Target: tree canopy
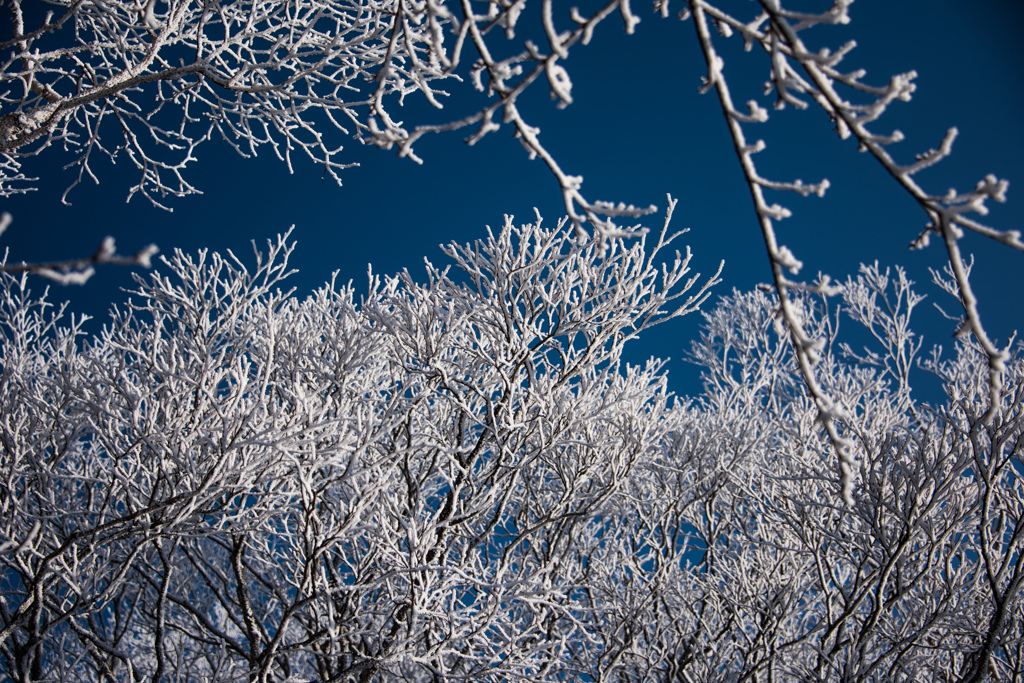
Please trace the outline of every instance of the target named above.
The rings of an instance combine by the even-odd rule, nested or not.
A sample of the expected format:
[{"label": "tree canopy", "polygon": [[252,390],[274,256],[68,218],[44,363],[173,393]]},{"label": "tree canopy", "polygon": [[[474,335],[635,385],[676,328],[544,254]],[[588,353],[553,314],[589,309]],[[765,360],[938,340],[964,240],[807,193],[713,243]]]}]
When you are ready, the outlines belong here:
[{"label": "tree canopy", "polygon": [[[906,136],[878,121],[890,104],[913,97],[914,71],[877,83],[847,63],[853,45],[820,43],[817,36],[851,20],[848,0],[809,13],[778,3],[658,2],[656,12],[690,27],[704,61],[703,91],[717,98],[768,261],[769,284],[707,301],[720,276],[691,273],[692,254],[669,229],[673,199],[660,232],[626,224],[654,208],[586,198],[581,177],[564,170],[518,106],[529,88],[545,87],[560,107],[573,103],[569,51],[592,41],[597,24],[613,21],[632,33],[639,19],[627,0],[566,12],[549,1],[434,1],[71,2],[42,5],[6,0],[14,19],[0,76],[0,196],[27,192],[26,158],[70,149],[79,185],[100,157],[128,159],[140,175],[130,190],[159,208],[196,190],[187,179],[198,146],[218,136],[246,156],[266,145],[288,164],[303,154],[340,181],[339,132],[417,160],[412,146],[429,134],[466,129],[471,145],[505,125],[552,174],[567,216],[555,226],[513,221],[475,241],[443,247],[449,265],[384,278],[371,272],[365,287],[332,281],[303,298],[289,290],[291,235],[279,236],[249,258],[215,252],[119,255],[108,238],[90,258],[0,266],[0,662],[13,680],[507,681],[978,680],[1021,678],[1024,518],[1021,347],[987,333],[963,242],[968,235],[1024,252],[1019,231],[982,224],[991,203],[1006,201],[1007,180],[987,174],[963,190],[927,190],[924,172],[950,155],[956,128],[933,149],[906,159],[892,147]],[[945,252],[933,275],[956,333],[951,349],[925,348],[911,318],[923,299],[903,268],[867,264],[851,277],[800,279],[800,247],[783,245],[776,226],[791,214],[785,196],[823,195],[830,183],[770,178],[759,169],[766,144],[754,134],[770,109],[821,108],[841,138],[853,140],[923,212],[928,224],[907,239]],[[151,265],[98,333],[33,289],[35,276],[84,283],[96,264]],[[672,395],[662,360],[631,365],[623,350],[651,328],[702,308],[704,323],[687,356],[702,370],[702,390],[690,399]],[[765,96],[742,107],[723,44],[730,40],[764,56]],[[454,87],[479,90],[482,105],[452,118],[440,106]],[[944,395],[929,402],[914,387],[927,373]],[[394,108],[419,96],[440,113],[412,107],[406,124]]]}]

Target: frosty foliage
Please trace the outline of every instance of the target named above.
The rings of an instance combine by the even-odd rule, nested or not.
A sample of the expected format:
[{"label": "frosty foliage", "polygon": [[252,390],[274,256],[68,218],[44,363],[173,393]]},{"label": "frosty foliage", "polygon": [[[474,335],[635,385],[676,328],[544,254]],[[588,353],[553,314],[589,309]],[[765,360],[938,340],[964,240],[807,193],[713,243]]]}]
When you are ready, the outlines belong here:
[{"label": "frosty foliage", "polygon": [[280,237],[250,266],[232,255],[175,253],[135,289],[98,336],[82,339],[79,320],[65,320],[11,274],[0,280],[0,564],[0,663],[18,681],[741,681],[973,681],[1024,676],[1021,593],[1024,535],[1022,363],[1019,348],[1008,358],[999,409],[986,420],[988,358],[973,337],[962,337],[950,357],[937,351],[922,362],[945,386],[946,404],[929,407],[914,398],[907,380],[921,347],[908,322],[918,298],[903,274],[867,266],[843,288],[843,308],[870,333],[871,347],[855,351],[835,338],[839,314],[819,292],[795,291],[790,300],[809,332],[828,340],[818,351],[817,380],[843,410],[834,427],[855,455],[862,483],[845,508],[815,400],[805,390],[774,295],[734,293],[708,314],[691,358],[705,369],[700,400],[673,401],[658,360],[637,368],[622,361],[624,343],[662,321],[697,309],[715,280],[688,273],[688,253],[665,254],[674,239],[665,233],[599,249],[539,223],[516,227],[510,217],[501,231],[473,244],[446,247],[455,270],[427,265],[426,278],[370,276],[364,293],[332,282],[301,302],[284,289],[291,243]]},{"label": "frosty foliage", "polygon": [[[849,22],[849,0],[837,0],[821,14],[790,11],[775,0],[736,2],[679,1],[705,56],[704,91],[717,94],[771,262],[772,292],[734,293],[709,313],[691,356],[704,370],[704,392],[688,403],[671,399],[659,361],[635,368],[621,360],[624,343],[661,322],[698,309],[716,278],[689,277],[689,253],[664,254],[675,238],[619,227],[614,221],[649,209],[585,199],[581,178],[563,171],[515,106],[521,92],[539,79],[562,107],[573,102],[565,56],[614,13],[631,33],[638,21],[626,0],[563,16],[543,0],[534,39],[511,49],[525,0],[379,0],[54,2],[46,15],[21,0],[5,0],[14,22],[0,40],[0,197],[28,189],[21,160],[60,145],[72,152],[79,180],[91,175],[93,154],[129,159],[140,173],[133,190],[156,204],[196,191],[183,176],[197,145],[219,136],[245,156],[266,145],[290,165],[295,154],[312,158],[334,179],[345,165],[335,130],[416,160],[412,145],[425,134],[466,129],[471,144],[506,123],[557,179],[572,229],[507,225],[484,241],[445,248],[456,270],[427,267],[426,279],[370,276],[365,293],[332,283],[301,302],[283,290],[292,244],[280,237],[250,266],[231,255],[175,253],[135,289],[96,338],[28,290],[27,271],[65,282],[83,281],[96,263],[149,263],[152,247],[125,258],[106,240],[91,258],[52,264],[0,264],[0,565],[0,663],[13,680],[508,681],[973,681],[1024,678],[1024,486],[1024,367],[1019,346],[995,344],[983,327],[960,239],[970,231],[1023,251],[1019,234],[979,223],[989,200],[1005,201],[1007,181],[986,175],[971,190],[930,193],[917,185],[916,174],[951,154],[955,128],[933,149],[902,163],[888,152],[904,134],[875,128],[887,106],[913,96],[913,72],[874,86],[843,65],[854,45],[810,49],[803,41],[808,29]],[[930,221],[913,246],[940,239],[947,254],[934,279],[958,304],[955,348],[924,353],[910,321],[920,298],[902,271],[869,266],[845,281],[799,282],[800,253],[777,240],[776,225],[792,213],[770,193],[824,194],[830,184],[765,179],[754,160],[767,146],[746,136],[770,114],[755,98],[738,110],[717,43],[737,39],[764,54],[775,108],[818,106],[920,204]],[[407,125],[389,113],[409,95],[440,108],[448,86],[481,90],[485,104],[465,116]],[[943,384],[946,401],[923,404],[910,382],[922,368]],[[863,327],[866,349],[838,337],[840,319]]]},{"label": "frosty foliage", "polygon": [[[616,14],[629,34],[640,21],[627,0],[611,0],[589,12],[557,11],[552,0],[539,0],[539,16],[526,12],[526,0],[240,0],[236,2],[56,0],[48,13],[23,0],[4,0],[12,12],[11,34],[0,36],[0,95],[0,197],[30,189],[21,161],[58,144],[71,152],[79,174],[71,187],[92,174],[93,155],[127,158],[140,172],[129,196],[140,193],[156,205],[197,191],[183,176],[198,144],[219,136],[245,157],[267,145],[291,167],[295,155],[309,157],[336,181],[344,166],[339,133],[419,161],[412,146],[425,135],[465,129],[470,145],[508,123],[530,156],[540,158],[556,178],[569,217],[579,239],[594,237],[602,250],[609,239],[635,235],[637,229],[619,227],[616,218],[650,213],[654,208],[587,199],[582,193],[582,177],[564,171],[517,108],[518,97],[535,82],[546,83],[558,107],[572,104],[572,80],[565,66],[571,47],[591,42],[597,24]],[[803,265],[798,252],[779,242],[775,228],[792,210],[768,197],[772,192],[824,195],[830,181],[773,180],[760,175],[754,158],[767,148],[763,140],[747,141],[749,129],[770,119],[758,98],[775,108],[819,106],[842,138],[854,138],[924,210],[929,224],[912,244],[924,248],[935,235],[945,247],[951,285],[960,301],[959,331],[973,335],[988,360],[987,421],[999,410],[1009,349],[990,337],[983,326],[960,241],[968,230],[1024,252],[1019,230],[998,230],[980,222],[990,200],[1005,201],[1008,182],[989,174],[968,191],[928,192],[917,183],[917,173],[949,156],[958,131],[952,127],[939,146],[901,162],[888,151],[905,137],[901,131],[876,129],[889,104],[911,100],[916,73],[896,74],[888,83],[868,84],[863,70],[845,65],[856,43],[811,48],[803,42],[808,30],[849,23],[852,0],[836,0],[820,13],[789,10],[779,1],[656,0],[655,10],[667,21],[678,1],[678,19],[691,20],[707,68],[702,91],[716,93],[751,195],[758,227],[768,252],[773,285],[803,381],[814,400],[842,475],[844,501],[852,505],[858,465],[850,444],[841,436],[842,405],[826,391],[817,369],[824,340],[801,321],[792,292],[838,293],[828,278],[806,283],[793,278]],[[764,53],[767,87],[739,85],[752,94],[743,112],[736,107],[724,60],[715,45],[724,40],[742,40],[748,51]],[[84,281],[97,263],[146,264],[155,247],[126,258],[106,251],[103,243],[94,257],[54,264],[0,264],[0,271],[28,270],[66,283]],[[420,97],[440,111],[450,89],[471,86],[483,96],[467,113],[403,122],[395,113],[408,97]]]}]

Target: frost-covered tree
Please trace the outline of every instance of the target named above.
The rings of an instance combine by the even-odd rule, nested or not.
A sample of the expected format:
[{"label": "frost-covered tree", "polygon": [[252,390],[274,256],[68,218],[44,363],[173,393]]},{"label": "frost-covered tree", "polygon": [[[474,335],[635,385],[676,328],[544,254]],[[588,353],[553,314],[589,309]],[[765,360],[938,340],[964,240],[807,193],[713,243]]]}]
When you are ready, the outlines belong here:
[{"label": "frost-covered tree", "polygon": [[[670,397],[662,364],[626,365],[621,352],[630,339],[705,302],[713,281],[688,273],[689,252],[666,255],[674,236],[581,245],[560,227],[514,226],[510,218],[499,234],[444,250],[456,268],[427,266],[426,278],[371,276],[364,290],[330,283],[300,302],[283,289],[291,246],[280,238],[250,267],[230,254],[173,255],[137,287],[100,334],[82,339],[79,319],[64,320],[28,291],[26,277],[3,276],[0,400],[0,666],[13,680],[506,681],[816,681],[1019,680],[1024,674],[1024,529],[1022,361],[1019,347],[1009,359],[995,417],[988,417],[988,361],[978,342],[965,336],[948,357],[937,350],[920,361],[946,388],[942,405],[923,404],[910,389],[922,345],[909,324],[920,298],[902,273],[867,267],[844,284],[841,314],[822,293],[799,292],[791,301],[809,330],[826,340],[817,368],[822,388],[842,407],[834,426],[857,460],[860,482],[846,507],[814,398],[807,393],[774,294],[734,293],[708,314],[690,356],[705,369],[702,396],[685,402]],[[856,351],[835,336],[840,315],[865,327],[872,344]]]},{"label": "frost-covered tree", "polygon": [[301,302],[279,289],[291,247],[281,239],[250,269],[232,256],[176,254],[164,264],[170,270],[142,281],[100,336],[77,340],[80,319],[64,325],[12,275],[3,277],[2,424],[0,662],[14,680],[429,680],[570,677],[606,620],[582,595],[606,543],[601,518],[622,505],[619,488],[670,427],[663,415],[669,401],[659,363],[629,368],[621,360],[623,344],[644,330],[697,308],[715,280],[688,276],[689,255],[676,254],[663,269],[657,263],[674,236],[599,249],[573,243],[565,229],[537,226],[507,227],[480,243],[446,249],[463,274],[429,267],[425,285],[407,275],[371,279],[364,295],[332,283]]},{"label": "frost-covered tree", "polygon": [[[793,302],[809,329],[827,341],[817,368],[822,386],[843,410],[835,426],[857,460],[859,481],[850,506],[840,503],[841,484],[828,460],[829,438],[818,429],[818,408],[799,377],[797,356],[778,317],[778,299],[762,292],[732,293],[709,315],[691,356],[705,369],[702,397],[674,414],[675,424],[662,453],[643,475],[630,482],[637,526],[619,561],[621,576],[630,576],[631,591],[607,590],[621,601],[622,627],[633,643],[629,680],[971,681],[1020,679],[1024,675],[1021,583],[1024,579],[1024,488],[1024,420],[1021,346],[1013,347],[995,418],[987,418],[988,363],[984,350],[970,337],[959,341],[948,358],[938,348],[920,359],[921,342],[910,326],[911,312],[921,300],[902,271],[881,270],[876,263],[845,283],[841,306],[831,310],[823,295],[800,293]],[[945,402],[925,405],[910,390],[911,369],[931,371],[944,385]],[[858,351],[836,339],[841,317],[865,327],[873,344]]]}]

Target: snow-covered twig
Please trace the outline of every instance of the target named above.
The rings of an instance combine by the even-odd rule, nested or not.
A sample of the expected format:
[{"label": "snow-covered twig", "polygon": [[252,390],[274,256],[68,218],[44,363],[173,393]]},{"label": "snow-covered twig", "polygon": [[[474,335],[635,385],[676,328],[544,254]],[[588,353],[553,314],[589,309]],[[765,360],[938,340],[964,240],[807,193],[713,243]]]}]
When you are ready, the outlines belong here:
[{"label": "snow-covered twig", "polygon": [[[151,267],[152,257],[159,251],[155,244],[150,244],[130,256],[117,255],[114,238],[108,236],[101,243],[97,249],[90,257],[49,262],[31,263],[14,263],[0,262],[0,273],[26,273],[38,275],[64,285],[74,284],[83,285],[95,272],[94,265],[121,265]],[[5,212],[0,217],[0,236],[12,222],[11,214]]]}]

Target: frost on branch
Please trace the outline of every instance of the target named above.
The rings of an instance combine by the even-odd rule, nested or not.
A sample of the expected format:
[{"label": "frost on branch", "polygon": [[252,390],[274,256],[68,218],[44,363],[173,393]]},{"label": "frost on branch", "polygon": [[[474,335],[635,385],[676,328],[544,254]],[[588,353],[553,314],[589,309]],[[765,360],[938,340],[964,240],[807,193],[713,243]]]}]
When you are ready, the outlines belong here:
[{"label": "frost on branch", "polygon": [[[21,160],[58,145],[72,152],[78,173],[69,190],[93,174],[95,156],[126,160],[140,172],[128,198],[139,192],[157,207],[172,208],[167,199],[200,192],[185,177],[197,146],[217,136],[243,156],[254,155],[267,146],[292,170],[295,156],[311,159],[338,183],[345,167],[340,139],[345,135],[419,161],[413,144],[425,134],[468,129],[471,144],[508,123],[532,157],[540,157],[555,175],[574,224],[590,222],[601,241],[629,231],[616,226],[614,216],[635,217],[654,210],[641,207],[606,214],[604,204],[585,201],[573,176],[563,173],[515,105],[520,94],[538,79],[546,84],[560,108],[572,103],[572,80],[563,63],[576,43],[589,41],[597,25],[610,15],[619,15],[628,33],[639,23],[626,0],[610,0],[589,15],[555,12],[551,0],[540,0],[544,45],[514,39],[526,0],[480,2],[433,0],[302,0],[286,3],[270,0],[199,4],[180,0],[139,4],[87,0],[60,5],[43,17],[21,0],[9,0],[14,22],[0,41],[0,198],[31,189],[33,180],[21,174]],[[464,87],[465,80],[485,95],[467,114],[453,114],[436,123],[405,123],[397,113],[407,97],[421,97],[440,111],[451,88]]]},{"label": "frost on branch", "polygon": [[[840,436],[836,423],[843,413],[818,381],[815,368],[821,340],[808,332],[790,300],[790,292],[803,289],[825,293],[827,288],[791,281],[783,270],[796,274],[802,264],[790,249],[778,244],[775,224],[793,214],[787,206],[767,201],[764,190],[823,195],[829,186],[828,179],[809,185],[799,180],[784,183],[767,179],[758,174],[753,155],[765,151],[764,141],[748,144],[744,126],[767,121],[767,112],[755,101],[748,103],[749,115],[737,112],[725,74],[725,64],[715,47],[716,38],[708,26],[713,23],[723,39],[738,32],[748,52],[757,44],[767,56],[770,73],[764,94],[774,94],[776,110],[791,105],[802,109],[815,102],[827,115],[841,138],[855,137],[859,150],[869,152],[924,210],[930,223],[912,244],[917,247],[926,247],[932,233],[942,236],[963,312],[961,329],[972,331],[988,359],[990,388],[985,419],[993,419],[1000,404],[1009,347],[1000,348],[984,331],[959,244],[967,229],[1024,252],[1019,230],[998,231],[969,216],[988,214],[987,200],[1004,201],[1008,183],[991,175],[978,182],[973,192],[961,193],[954,189],[941,196],[928,195],[916,182],[914,175],[950,155],[957,130],[951,128],[939,147],[918,155],[912,164],[900,165],[886,148],[905,139],[901,130],[878,133],[871,129],[892,102],[909,102],[915,89],[916,72],[894,75],[886,85],[874,86],[863,81],[863,69],[845,70],[842,64],[856,45],[852,40],[833,50],[826,46],[815,52],[807,48],[800,35],[811,27],[850,23],[850,0],[838,0],[820,14],[788,10],[777,0],[759,0],[759,14],[746,24],[720,8],[721,3],[690,0],[694,24],[708,70],[700,92],[715,90],[751,195],[758,224],[769,255],[774,288],[779,298],[779,317],[788,327],[806,387],[819,406],[819,421],[829,436],[844,478],[843,497],[848,507],[853,504],[854,461],[848,442]],[[659,7],[667,17],[666,2]]]},{"label": "frost on branch", "polygon": [[[6,263],[6,257],[0,261],[0,273],[29,273],[41,276],[61,284],[84,284],[94,273],[94,265],[138,265],[148,269],[151,265],[151,260],[158,250],[152,243],[130,256],[117,255],[114,238],[107,236],[101,243],[92,256],[86,258],[72,259],[61,261],[38,263]],[[0,215],[0,237],[12,223],[12,216],[5,212]]]}]

